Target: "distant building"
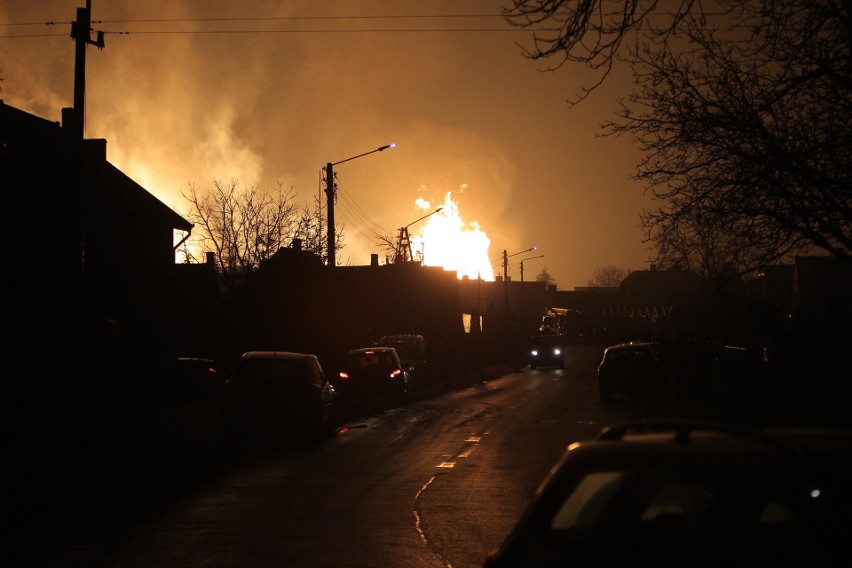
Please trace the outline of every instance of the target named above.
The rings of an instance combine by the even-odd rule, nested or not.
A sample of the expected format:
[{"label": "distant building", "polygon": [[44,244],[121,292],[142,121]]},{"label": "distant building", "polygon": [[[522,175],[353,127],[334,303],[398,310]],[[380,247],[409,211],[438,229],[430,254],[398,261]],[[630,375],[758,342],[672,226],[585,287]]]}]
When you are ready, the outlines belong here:
[{"label": "distant building", "polygon": [[852,303],[852,263],[830,256],[798,256],[794,263],[793,296],[793,313],[797,328],[818,333],[828,333],[850,335],[850,330]]},{"label": "distant building", "polygon": [[304,351],[315,353],[330,366],[340,362],[348,349],[369,346],[383,335],[405,333],[424,334],[431,351],[456,344],[463,333],[457,274],[438,267],[427,267],[415,262],[386,265],[339,266],[331,269],[323,265],[317,256],[298,247],[281,248],[243,283],[230,305],[238,328],[242,350],[269,349]]}]

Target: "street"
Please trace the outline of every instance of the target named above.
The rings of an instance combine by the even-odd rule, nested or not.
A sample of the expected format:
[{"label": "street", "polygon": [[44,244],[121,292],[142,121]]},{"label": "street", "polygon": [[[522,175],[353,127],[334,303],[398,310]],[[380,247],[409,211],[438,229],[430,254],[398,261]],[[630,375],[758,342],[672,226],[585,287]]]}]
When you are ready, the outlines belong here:
[{"label": "street", "polygon": [[628,418],[634,410],[624,405],[600,405],[594,375],[599,346],[574,344],[567,349],[565,369],[520,370],[445,395],[418,400],[343,423],[335,437],[304,447],[286,448],[260,455],[187,485],[127,494],[91,511],[82,511],[45,537],[52,542],[33,542],[13,565],[64,566],[392,566],[466,568],[480,566],[490,550],[498,546],[528,504],[540,480],[570,442],[594,436],[604,425]]}]

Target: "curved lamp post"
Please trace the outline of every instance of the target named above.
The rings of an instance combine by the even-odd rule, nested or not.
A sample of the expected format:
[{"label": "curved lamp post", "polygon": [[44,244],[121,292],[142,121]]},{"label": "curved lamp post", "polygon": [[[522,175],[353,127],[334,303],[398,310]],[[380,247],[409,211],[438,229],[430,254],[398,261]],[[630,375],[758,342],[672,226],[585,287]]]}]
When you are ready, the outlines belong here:
[{"label": "curved lamp post", "polygon": [[538,255],[536,256],[528,257],[520,261],[521,288],[520,296],[521,304],[520,308],[521,316],[523,319],[524,305],[524,262],[528,260],[542,258],[546,255]]},{"label": "curved lamp post", "polygon": [[508,313],[509,307],[509,297],[508,274],[508,258],[533,251],[537,250],[537,246],[534,246],[528,249],[511,254],[507,254],[507,252],[504,248],[503,255],[503,271],[504,293],[504,312]]},{"label": "curved lamp post", "polygon": [[330,268],[336,266],[335,243],[336,238],[335,231],[334,212],[335,190],[333,166],[347,162],[373,153],[380,152],[389,148],[395,147],[396,143],[392,143],[361,154],[335,162],[328,162],[325,167],[326,175],[327,215],[327,253],[328,259],[327,263]]}]

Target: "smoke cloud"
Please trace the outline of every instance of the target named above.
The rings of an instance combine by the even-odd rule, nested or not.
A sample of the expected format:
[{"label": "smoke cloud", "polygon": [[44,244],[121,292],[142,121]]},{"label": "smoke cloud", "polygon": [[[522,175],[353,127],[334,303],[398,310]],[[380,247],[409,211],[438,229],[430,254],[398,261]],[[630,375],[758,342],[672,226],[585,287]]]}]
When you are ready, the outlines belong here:
[{"label": "smoke cloud", "polygon": [[[350,200],[389,235],[423,214],[415,202],[419,196],[438,204],[451,191],[465,222],[476,223],[491,241],[491,259],[536,245],[545,258],[528,263],[528,275],[546,267],[562,290],[584,285],[598,266],[609,265],[640,270],[648,254],[641,241],[638,214],[645,205],[641,190],[628,179],[638,157],[626,140],[598,139],[599,125],[614,109],[613,96],[623,86],[614,84],[571,111],[565,102],[580,86],[572,68],[542,73],[542,63],[523,58],[520,46],[532,37],[511,29],[499,16],[503,3],[489,0],[431,0],[415,3],[361,1],[183,0],[145,2],[92,0],[93,29],[105,31],[105,48],[87,47],[85,136],[108,140],[108,159],[178,213],[185,214],[189,205],[181,195],[191,184],[204,190],[217,180],[272,189],[278,181],[294,188],[300,203],[311,203],[319,193],[322,167],[395,141],[397,147],[335,166],[342,198]],[[62,107],[73,107],[74,49],[70,23],[86,0],[41,0],[37,2],[0,1],[2,97],[7,104],[58,122]],[[364,265],[378,248],[370,233],[340,207],[346,246],[339,260]],[[496,17],[426,17],[476,14]],[[510,266],[510,276],[518,279],[517,266]]]}]

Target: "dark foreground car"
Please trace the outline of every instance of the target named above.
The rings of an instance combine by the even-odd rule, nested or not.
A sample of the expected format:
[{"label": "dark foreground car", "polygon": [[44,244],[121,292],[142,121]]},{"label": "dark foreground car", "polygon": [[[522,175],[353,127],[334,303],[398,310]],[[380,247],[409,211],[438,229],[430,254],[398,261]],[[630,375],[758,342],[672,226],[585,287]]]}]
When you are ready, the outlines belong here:
[{"label": "dark foreground car", "polygon": [[229,426],[234,443],[271,442],[292,439],[301,439],[307,436],[332,434],[334,428],[333,413],[337,394],[335,388],[327,379],[317,357],[311,354],[276,351],[250,351],[242,355],[227,386],[226,393],[230,422]]},{"label": "dark foreground car", "polygon": [[342,397],[351,401],[356,400],[386,400],[401,401],[406,399],[408,394],[407,376],[397,352],[394,348],[377,346],[378,347],[350,349],[347,354],[345,369],[340,372],[337,382]]},{"label": "dark foreground car", "polygon": [[579,566],[584,567],[646,566],[728,567],[733,566],[852,566],[852,502],[849,479],[852,472],[852,430],[812,428],[747,429],[730,425],[673,421],[625,423],[603,430],[598,439],[571,444],[540,486],[533,502],[501,547],[487,558],[485,567]]},{"label": "dark foreground car", "polygon": [[539,335],[531,337],[528,355],[530,368],[534,370],[540,367],[557,367],[562,370],[565,365],[564,345],[565,341],[563,337],[556,335]]}]

